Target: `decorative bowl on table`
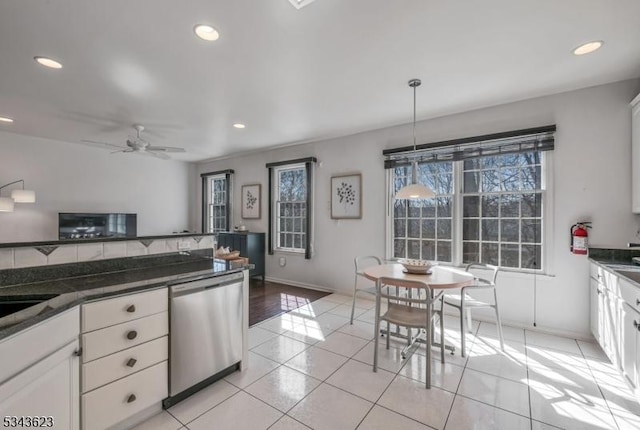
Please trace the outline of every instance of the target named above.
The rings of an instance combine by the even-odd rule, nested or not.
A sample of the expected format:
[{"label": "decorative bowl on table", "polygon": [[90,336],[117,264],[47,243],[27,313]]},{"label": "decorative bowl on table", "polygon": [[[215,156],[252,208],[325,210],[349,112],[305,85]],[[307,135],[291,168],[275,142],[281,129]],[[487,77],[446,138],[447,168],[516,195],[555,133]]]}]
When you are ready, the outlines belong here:
[{"label": "decorative bowl on table", "polygon": [[432,263],[427,260],[411,259],[399,259],[398,262],[403,266],[406,273],[413,274],[431,274]]}]

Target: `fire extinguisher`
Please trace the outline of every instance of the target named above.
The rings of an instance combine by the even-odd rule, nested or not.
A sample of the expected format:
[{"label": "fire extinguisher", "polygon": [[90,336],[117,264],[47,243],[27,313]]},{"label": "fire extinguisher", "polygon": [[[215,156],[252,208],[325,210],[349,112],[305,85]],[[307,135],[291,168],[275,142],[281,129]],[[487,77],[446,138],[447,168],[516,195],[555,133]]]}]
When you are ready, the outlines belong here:
[{"label": "fire extinguisher", "polygon": [[586,255],[588,250],[588,233],[587,229],[591,227],[591,222],[579,222],[570,227],[570,233],[571,238],[570,245],[570,250],[573,254],[582,255]]}]

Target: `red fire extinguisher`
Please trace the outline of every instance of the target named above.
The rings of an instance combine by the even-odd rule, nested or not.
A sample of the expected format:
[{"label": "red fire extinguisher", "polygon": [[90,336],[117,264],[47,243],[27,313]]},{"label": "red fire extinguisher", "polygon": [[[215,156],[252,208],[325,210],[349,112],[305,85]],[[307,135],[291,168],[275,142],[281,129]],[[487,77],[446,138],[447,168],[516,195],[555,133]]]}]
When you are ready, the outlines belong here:
[{"label": "red fire extinguisher", "polygon": [[570,227],[570,231],[571,239],[570,246],[570,250],[573,254],[582,255],[586,255],[588,251],[588,233],[587,229],[592,227],[590,222],[579,222]]}]

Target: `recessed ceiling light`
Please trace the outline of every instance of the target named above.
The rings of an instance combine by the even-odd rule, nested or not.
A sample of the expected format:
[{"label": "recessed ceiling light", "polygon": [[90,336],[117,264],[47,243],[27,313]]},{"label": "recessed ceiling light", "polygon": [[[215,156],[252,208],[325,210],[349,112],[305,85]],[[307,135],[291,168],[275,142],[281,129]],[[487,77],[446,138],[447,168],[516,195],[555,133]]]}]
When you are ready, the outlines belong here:
[{"label": "recessed ceiling light", "polygon": [[61,63],[50,58],[46,57],[37,56],[33,59],[41,65],[50,68],[56,69],[60,69],[63,67]]},{"label": "recessed ceiling light", "polygon": [[234,127],[238,129],[244,129],[246,127],[245,124],[239,123],[234,123],[233,126]]},{"label": "recessed ceiling light", "polygon": [[592,41],[590,42],[589,42],[579,46],[573,50],[574,55],[585,55],[593,52],[597,50],[603,46],[604,42],[602,41]]},{"label": "recessed ceiling light", "polygon": [[197,36],[202,39],[208,41],[215,41],[219,39],[219,34],[216,29],[209,25],[203,24],[199,24],[194,27],[194,31]]},{"label": "recessed ceiling light", "polygon": [[0,116],[0,122],[11,123],[15,122],[14,121],[13,119],[6,117],[4,117]]}]

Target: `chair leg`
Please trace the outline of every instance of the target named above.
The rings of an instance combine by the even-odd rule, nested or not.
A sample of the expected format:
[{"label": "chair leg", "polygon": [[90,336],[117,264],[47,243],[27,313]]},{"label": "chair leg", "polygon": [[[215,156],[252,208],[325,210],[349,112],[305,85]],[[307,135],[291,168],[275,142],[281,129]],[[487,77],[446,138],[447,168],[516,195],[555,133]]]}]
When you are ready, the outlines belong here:
[{"label": "chair leg", "polygon": [[473,332],[472,328],[473,326],[471,314],[471,309],[469,308],[466,309],[467,325],[468,330],[471,334]]},{"label": "chair leg", "polygon": [[387,320],[387,325],[386,342],[386,349],[388,350],[390,346],[390,324]]},{"label": "chair leg", "polygon": [[353,321],[355,308],[355,302],[357,290],[358,275],[356,273],[355,278],[354,289],[352,301],[352,306],[350,318],[350,325],[353,325]]},{"label": "chair leg", "polygon": [[494,307],[496,315],[496,319],[497,327],[500,343],[501,349],[504,353],[505,350],[504,345],[503,333],[501,323],[501,319],[498,306],[496,290],[494,288],[494,297],[495,303]]},{"label": "chair leg", "polygon": [[431,358],[432,330],[430,329],[431,323],[431,310],[432,302],[429,300],[427,304],[426,315],[427,319],[425,327],[427,328],[426,333],[426,388],[429,389],[431,388]]},{"label": "chair leg", "polygon": [[444,326],[444,297],[441,297],[441,303],[439,319],[440,319],[440,331],[441,335],[440,339],[441,343],[441,362],[444,363],[445,361],[445,347]]},{"label": "chair leg", "polygon": [[465,357],[466,353],[466,331],[465,322],[464,307],[461,306],[461,307],[457,309],[459,310],[460,314],[460,321],[461,343],[461,357]]},{"label": "chair leg", "polygon": [[[380,321],[379,317],[380,313],[380,299],[379,294],[376,298],[375,314],[374,335],[374,351],[373,368],[373,372],[377,372],[378,354],[379,335],[380,327]],[[388,333],[387,336],[388,339]]]}]

